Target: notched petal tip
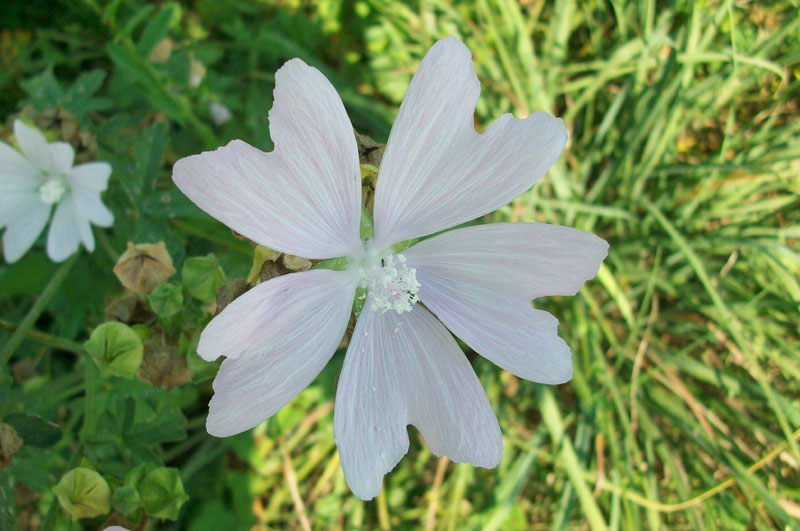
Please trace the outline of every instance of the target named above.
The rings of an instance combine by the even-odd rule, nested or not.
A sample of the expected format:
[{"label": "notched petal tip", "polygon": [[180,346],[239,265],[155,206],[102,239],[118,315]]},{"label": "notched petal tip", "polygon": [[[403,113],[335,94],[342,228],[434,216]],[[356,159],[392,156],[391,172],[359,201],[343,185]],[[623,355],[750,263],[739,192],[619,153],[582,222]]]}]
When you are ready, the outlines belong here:
[{"label": "notched petal tip", "polygon": [[38,166],[48,169],[52,169],[53,164],[48,143],[42,132],[35,128],[28,125],[20,119],[16,119],[13,125],[14,135],[21,151],[30,162]]},{"label": "notched petal tip", "polygon": [[215,404],[216,395],[211,400],[209,404],[209,413],[206,422],[206,430],[209,435],[219,438],[224,438],[239,434],[244,432],[252,428],[237,429],[229,425],[227,421],[228,416],[223,412],[216,409]]},{"label": "notched petal tip", "polygon": [[208,362],[216,361],[222,354],[217,350],[210,348],[209,344],[210,342],[209,337],[206,333],[209,327],[206,327],[201,334],[197,347],[197,353],[200,358]]},{"label": "notched petal tip", "polygon": [[223,161],[229,157],[232,150],[246,147],[255,150],[256,148],[239,139],[235,139],[230,141],[226,144],[215,149],[202,152],[184,157],[175,162],[173,166],[172,178],[176,185],[185,193],[184,186],[191,186],[197,171],[199,165],[211,165],[218,160]]},{"label": "notched petal tip", "polygon": [[352,254],[360,248],[359,230],[361,190],[357,148],[351,125],[341,100],[328,80],[316,69],[298,60],[290,60],[277,73],[273,105],[269,112],[270,133],[276,149],[264,152],[239,140],[232,141],[222,148],[181,159],[174,165],[172,178],[180,190],[204,211],[245,237],[266,247],[310,259],[325,259]]}]

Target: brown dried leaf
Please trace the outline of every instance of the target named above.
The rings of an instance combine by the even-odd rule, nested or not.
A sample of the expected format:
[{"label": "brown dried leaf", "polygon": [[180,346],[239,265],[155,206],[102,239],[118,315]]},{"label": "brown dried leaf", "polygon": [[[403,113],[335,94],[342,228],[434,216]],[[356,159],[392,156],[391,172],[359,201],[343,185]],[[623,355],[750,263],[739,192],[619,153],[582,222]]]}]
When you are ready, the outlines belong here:
[{"label": "brown dried leaf", "polygon": [[250,289],[250,285],[245,279],[232,279],[218,289],[216,299],[216,313],[221,312],[227,305]]},{"label": "brown dried leaf", "polygon": [[149,60],[154,63],[164,63],[169,59],[174,47],[174,42],[169,37],[165,37],[154,46],[149,56]]},{"label": "brown dried leaf", "polygon": [[119,259],[113,270],[115,274],[125,288],[135,292],[147,294],[153,290],[156,286],[170,277],[176,272],[171,259],[166,250],[164,241],[153,244],[135,244],[128,242],[128,249]]},{"label": "brown dried leaf", "polygon": [[146,308],[143,297],[133,294],[129,294],[118,298],[111,299],[107,301],[104,315],[104,321],[117,321],[129,324],[140,324],[152,321],[156,316]]},{"label": "brown dried leaf", "polygon": [[307,271],[312,268],[312,263],[310,260],[300,257],[292,255],[287,254],[283,254],[281,258],[284,266],[289,270],[293,272],[298,272]]},{"label": "brown dried leaf", "polygon": [[250,284],[254,285],[291,272],[293,271],[286,266],[281,258],[283,254],[263,246],[257,245],[254,251],[254,255],[253,264],[247,279]]},{"label": "brown dried leaf", "polygon": [[17,434],[16,430],[8,424],[0,423],[0,469],[4,468],[9,465],[14,456],[23,444],[22,440]]}]

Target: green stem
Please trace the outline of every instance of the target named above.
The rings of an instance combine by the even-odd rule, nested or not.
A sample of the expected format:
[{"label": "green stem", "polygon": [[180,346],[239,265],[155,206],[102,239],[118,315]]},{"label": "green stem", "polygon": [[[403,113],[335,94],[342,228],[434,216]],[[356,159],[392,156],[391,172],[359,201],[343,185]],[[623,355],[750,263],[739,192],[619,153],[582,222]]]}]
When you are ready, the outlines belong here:
[{"label": "green stem", "polygon": [[[46,346],[74,353],[79,354],[84,350],[80,343],[32,329],[26,333],[25,339],[31,340]],[[12,332],[16,331],[18,327],[11,323],[4,320],[0,319],[0,329]]]},{"label": "green stem", "polygon": [[28,312],[11,337],[0,349],[0,371],[7,364],[13,354],[26,337],[36,321],[44,311],[52,298],[58,290],[78,258],[78,253],[76,253],[60,266],[52,277],[39,298]]},{"label": "green stem", "polygon": [[97,399],[99,379],[98,369],[92,360],[87,356],[85,362],[85,372],[86,378],[85,382],[86,390],[84,406],[84,422],[82,430],[82,436],[85,441],[90,442],[94,440],[95,430],[97,422]]},{"label": "green stem", "polygon": [[585,515],[592,530],[607,530],[608,528],[603,516],[584,478],[584,472],[569,436],[565,432],[562,417],[550,388],[544,388],[541,393],[540,410],[543,419],[549,431],[554,447],[560,447],[560,456],[566,469],[567,474],[579,499]]},{"label": "green stem", "polygon": [[106,230],[101,229],[97,229],[94,233],[98,244],[104,251],[115,265],[118,260],[120,255],[116,251],[111,243]]}]

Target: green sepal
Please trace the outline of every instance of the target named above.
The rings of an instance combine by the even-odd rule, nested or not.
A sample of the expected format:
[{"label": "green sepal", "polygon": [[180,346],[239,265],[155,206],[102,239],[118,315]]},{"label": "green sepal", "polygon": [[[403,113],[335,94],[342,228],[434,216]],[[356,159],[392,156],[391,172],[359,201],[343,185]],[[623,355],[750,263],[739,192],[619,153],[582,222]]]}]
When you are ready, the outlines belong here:
[{"label": "green sepal", "polygon": [[353,305],[353,311],[357,319],[358,318],[365,305],[368,291],[367,288],[359,286],[356,290]]},{"label": "green sepal", "polygon": [[326,259],[319,262],[312,267],[312,269],[328,269],[337,271],[341,271],[346,270],[350,263],[350,257],[338,257],[336,258]]},{"label": "green sepal", "polygon": [[415,238],[407,240],[394,244],[391,248],[394,253],[399,253],[415,244],[420,241],[420,238]]},{"label": "green sepal", "polygon": [[372,218],[365,208],[362,207],[361,217],[360,224],[360,238],[364,241],[372,239],[374,235],[374,223]]}]

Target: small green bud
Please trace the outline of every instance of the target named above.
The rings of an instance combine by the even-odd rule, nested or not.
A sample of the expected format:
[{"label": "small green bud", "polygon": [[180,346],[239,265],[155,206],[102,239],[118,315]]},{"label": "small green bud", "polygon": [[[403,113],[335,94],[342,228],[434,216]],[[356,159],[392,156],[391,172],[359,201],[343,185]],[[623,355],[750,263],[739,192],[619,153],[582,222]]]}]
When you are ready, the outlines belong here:
[{"label": "small green bud", "polygon": [[61,505],[71,516],[73,521],[83,518],[88,518],[109,513],[111,508],[111,492],[105,479],[98,473],[90,469],[80,467],[67,472],[53,489]]},{"label": "small green bud", "polygon": [[181,287],[173,283],[165,282],[160,284],[147,296],[147,300],[153,312],[161,318],[166,318],[174,316],[183,310],[184,304],[183,292]]},{"label": "small green bud", "polygon": [[115,490],[112,499],[112,507],[122,513],[126,521],[138,526],[140,524],[142,515],[142,503],[140,495],[138,491],[134,486],[128,485],[123,485]]},{"label": "small green bud", "polygon": [[84,346],[104,376],[114,375],[129,379],[133,377],[141,364],[143,353],[142,341],[137,333],[125,324],[117,322],[108,322],[97,327],[92,333],[89,339]]},{"label": "small green bud", "polygon": [[178,470],[170,467],[157,467],[151,464],[146,464],[131,470],[126,478],[126,485],[135,485],[141,498],[142,507],[148,515],[166,519],[174,520],[178,518],[180,507],[188,500]]},{"label": "small green bud", "polygon": [[183,283],[190,295],[199,300],[207,303],[215,300],[216,296],[217,290],[226,280],[225,274],[221,268],[215,255],[212,253],[201,257],[190,257],[185,260],[182,271]]}]

